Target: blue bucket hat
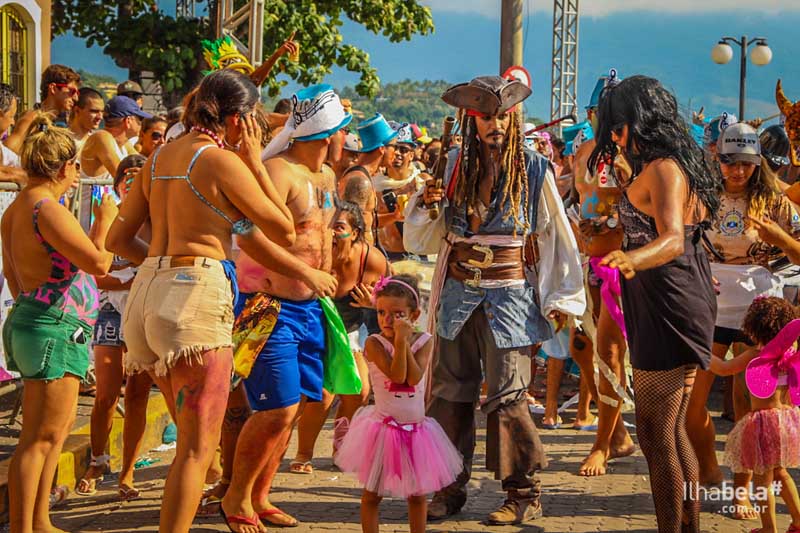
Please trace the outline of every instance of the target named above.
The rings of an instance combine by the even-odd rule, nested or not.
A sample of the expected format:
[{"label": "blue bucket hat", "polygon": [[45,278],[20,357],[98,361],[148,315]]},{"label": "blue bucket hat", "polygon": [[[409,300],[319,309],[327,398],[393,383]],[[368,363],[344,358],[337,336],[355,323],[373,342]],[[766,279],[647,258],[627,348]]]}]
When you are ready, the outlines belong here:
[{"label": "blue bucket hat", "polygon": [[577,148],[574,146],[576,138],[580,137],[579,144],[594,138],[593,130],[591,125],[588,121],[584,121],[577,124],[562,129],[562,137],[566,144],[564,155],[573,155]]},{"label": "blue bucket hat", "polygon": [[618,77],[617,69],[612,68],[607,76],[603,76],[599,78],[591,95],[589,103],[585,108],[587,110],[596,108],[599,104],[599,99],[602,92],[607,86],[617,84],[622,79]]},{"label": "blue bucket hat", "polygon": [[704,144],[707,146],[717,143],[721,132],[729,126],[738,122],[737,116],[723,111],[721,115],[713,119],[707,123],[704,129]]},{"label": "blue bucket hat", "polygon": [[390,127],[398,133],[396,139],[398,144],[401,143],[408,144],[414,147],[418,146],[417,144],[413,130],[410,124],[406,123],[400,123],[393,121],[388,121]]},{"label": "blue bucket hat", "polygon": [[267,159],[274,156],[283,151],[289,146],[291,140],[303,142],[326,139],[350,123],[353,116],[345,110],[338,95],[334,91],[332,86],[327,84],[317,84],[300,90],[292,96],[292,111],[285,124],[284,128],[274,137],[262,152],[262,159]]},{"label": "blue bucket hat", "polygon": [[380,113],[376,113],[374,117],[360,123],[357,129],[362,145],[360,152],[364,153],[370,152],[388,144],[398,136],[398,131],[394,130]]}]

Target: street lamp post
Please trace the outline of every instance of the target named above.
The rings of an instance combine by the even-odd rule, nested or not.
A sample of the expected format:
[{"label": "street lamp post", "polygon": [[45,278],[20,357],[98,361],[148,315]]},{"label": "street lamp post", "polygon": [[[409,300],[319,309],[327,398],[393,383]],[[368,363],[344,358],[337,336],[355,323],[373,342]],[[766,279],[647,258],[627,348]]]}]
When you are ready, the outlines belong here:
[{"label": "street lamp post", "polygon": [[746,76],[747,50],[752,44],[756,44],[751,53],[750,58],[753,63],[758,66],[762,66],[768,64],[772,58],[772,52],[767,43],[766,39],[762,37],[755,38],[748,41],[747,36],[742,36],[740,40],[732,37],[724,37],[712,48],[711,55],[713,61],[718,64],[726,64],[733,58],[733,49],[729,43],[740,46],[740,68],[739,107],[739,121],[744,120],[746,87]]}]

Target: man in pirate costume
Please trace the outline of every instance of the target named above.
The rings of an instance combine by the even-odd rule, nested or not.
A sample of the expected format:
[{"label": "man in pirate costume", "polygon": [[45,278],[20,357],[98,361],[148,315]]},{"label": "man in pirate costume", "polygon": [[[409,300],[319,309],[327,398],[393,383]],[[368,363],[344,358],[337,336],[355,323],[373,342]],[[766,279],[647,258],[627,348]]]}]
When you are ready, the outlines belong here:
[{"label": "man in pirate costume", "polygon": [[[525,148],[518,104],[532,92],[519,82],[488,75],[447,89],[442,100],[460,110],[459,119],[464,143],[448,155],[443,189],[431,181],[408,201],[404,240],[407,251],[419,254],[439,254],[432,286],[431,306],[438,347],[432,370],[432,395],[429,411],[464,456],[464,470],[455,483],[435,494],[428,510],[430,519],[443,518],[459,511],[466,501],[466,486],[470,478],[475,441],[475,408],[484,380],[489,391],[480,408],[487,416],[487,467],[500,479],[507,498],[500,508],[488,516],[491,524],[515,524],[541,516],[540,485],[534,474],[548,463],[525,397],[530,379],[530,347],[551,338],[555,329],[563,329],[571,317],[583,315],[585,302],[577,247],[556,188],[552,166],[544,157]],[[428,209],[439,203],[439,214]]]}]

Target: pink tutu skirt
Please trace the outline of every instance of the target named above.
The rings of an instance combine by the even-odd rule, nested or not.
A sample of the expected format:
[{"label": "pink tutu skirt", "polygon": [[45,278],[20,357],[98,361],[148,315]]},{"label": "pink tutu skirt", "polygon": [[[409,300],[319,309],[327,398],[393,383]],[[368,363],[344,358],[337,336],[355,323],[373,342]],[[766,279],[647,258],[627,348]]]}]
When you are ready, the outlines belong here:
[{"label": "pink tutu skirt", "polygon": [[432,493],[454,482],[463,468],[462,457],[435,420],[426,416],[421,422],[410,424],[400,424],[391,417],[385,417],[379,414],[374,406],[364,406],[356,413],[336,457],[336,464],[345,472],[355,475],[366,490],[380,495],[404,498]]},{"label": "pink tutu skirt", "polygon": [[728,436],[724,456],[724,463],[731,468],[734,473],[747,472],[751,471],[760,474],[777,467],[791,468],[800,466],[800,409],[792,407],[759,410],[749,413],[739,421]]}]

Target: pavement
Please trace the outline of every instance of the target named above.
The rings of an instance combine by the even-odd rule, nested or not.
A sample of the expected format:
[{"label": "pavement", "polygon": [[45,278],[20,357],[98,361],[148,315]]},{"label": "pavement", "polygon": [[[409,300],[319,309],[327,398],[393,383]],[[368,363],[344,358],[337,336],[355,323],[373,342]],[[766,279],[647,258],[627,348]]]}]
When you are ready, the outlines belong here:
[{"label": "pavement", "polygon": [[[613,462],[606,477],[585,478],[576,475],[580,462],[590,449],[595,433],[568,429],[540,431],[551,462],[548,469],[542,473],[544,517],[526,525],[496,527],[484,523],[486,515],[502,503],[503,496],[499,484],[483,467],[485,448],[485,432],[482,426],[479,430],[475,469],[469,489],[469,500],[463,511],[450,520],[428,524],[429,532],[495,532],[499,533],[570,532],[648,532],[656,530],[654,512],[645,460],[638,450],[633,456]],[[334,469],[330,460],[332,425],[329,420],[321,434],[317,447],[316,471],[311,475],[288,474],[288,461],[295,454],[294,438],[275,482],[272,502],[301,520],[301,525],[290,530],[298,533],[334,531],[341,533],[361,532],[359,520],[360,489],[354,480]],[[85,498],[72,496],[52,514],[56,526],[72,533],[101,531],[111,533],[157,531],[163,480],[172,457],[171,452],[147,454],[155,463],[136,471],[137,485],[144,489],[143,499],[120,504],[115,498],[116,479],[112,477],[102,484],[97,496]],[[759,522],[737,522],[721,513],[724,502],[703,502],[701,525],[702,532],[725,533],[745,532],[759,526]],[[381,532],[408,532],[405,501],[386,499],[381,506]],[[228,530],[218,517],[195,519],[192,532],[220,532]],[[717,418],[715,422],[719,433],[717,447],[720,457],[724,446],[724,437],[733,425]],[[785,531],[789,523],[787,511],[780,501],[778,508],[778,531]],[[624,415],[626,422],[634,423],[632,412]],[[572,413],[567,412],[564,420],[569,424]],[[486,421],[479,413],[478,420]]]}]

